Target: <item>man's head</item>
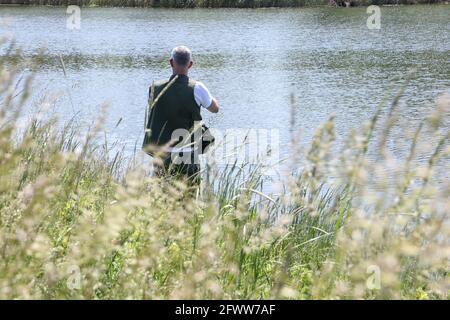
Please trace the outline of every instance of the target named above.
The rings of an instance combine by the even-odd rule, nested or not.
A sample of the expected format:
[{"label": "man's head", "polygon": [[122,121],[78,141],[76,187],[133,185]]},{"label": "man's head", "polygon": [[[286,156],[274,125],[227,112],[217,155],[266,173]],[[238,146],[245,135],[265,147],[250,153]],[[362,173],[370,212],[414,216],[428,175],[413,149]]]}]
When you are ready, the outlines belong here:
[{"label": "man's head", "polygon": [[186,75],[193,64],[191,51],[188,47],[184,46],[176,46],[172,51],[170,60],[170,64],[172,68],[173,72],[173,74],[182,74]]}]

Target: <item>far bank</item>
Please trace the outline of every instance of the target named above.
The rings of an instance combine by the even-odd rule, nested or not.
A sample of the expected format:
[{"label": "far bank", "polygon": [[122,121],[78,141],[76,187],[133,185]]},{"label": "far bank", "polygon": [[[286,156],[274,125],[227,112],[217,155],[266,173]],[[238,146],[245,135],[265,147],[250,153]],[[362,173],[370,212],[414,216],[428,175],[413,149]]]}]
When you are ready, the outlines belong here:
[{"label": "far bank", "polygon": [[436,0],[0,0],[0,5],[41,5],[64,6],[70,5],[89,6],[116,7],[142,7],[185,8],[258,8],[281,7],[323,6],[324,5],[335,7],[346,7],[376,5],[403,5],[426,4],[448,4],[450,1]]}]

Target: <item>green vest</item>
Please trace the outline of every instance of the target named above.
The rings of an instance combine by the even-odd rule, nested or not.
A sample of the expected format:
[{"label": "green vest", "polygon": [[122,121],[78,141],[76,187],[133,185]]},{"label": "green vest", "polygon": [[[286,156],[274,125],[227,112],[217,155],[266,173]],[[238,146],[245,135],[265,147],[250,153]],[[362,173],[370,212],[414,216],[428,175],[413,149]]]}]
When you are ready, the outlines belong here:
[{"label": "green vest", "polygon": [[[149,144],[158,146],[167,144],[172,138],[172,133],[178,129],[185,129],[191,131],[194,125],[194,121],[201,121],[200,106],[198,106],[195,100],[194,93],[195,80],[191,79],[187,76],[183,75],[179,75],[175,81],[160,97],[156,104],[150,112],[146,128],[150,130],[144,141],[144,146]],[[169,79],[155,82],[154,87],[154,100],[160,93],[168,84],[172,80],[174,76]]]}]

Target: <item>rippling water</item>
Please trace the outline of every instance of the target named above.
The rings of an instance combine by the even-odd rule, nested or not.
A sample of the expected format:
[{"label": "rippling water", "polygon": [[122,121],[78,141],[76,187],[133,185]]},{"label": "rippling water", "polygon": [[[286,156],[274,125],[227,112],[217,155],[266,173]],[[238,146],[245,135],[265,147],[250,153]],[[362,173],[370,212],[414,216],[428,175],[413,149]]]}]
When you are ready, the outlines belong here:
[{"label": "rippling water", "polygon": [[[42,63],[37,73],[35,86],[40,96],[49,91],[59,93],[56,105],[57,111],[66,119],[79,112],[78,120],[89,123],[98,115],[100,105],[105,102],[109,103],[106,125],[110,139],[119,139],[128,152],[141,143],[144,111],[149,85],[152,79],[169,77],[170,72],[167,62],[169,52],[176,44],[185,44],[193,50],[195,62],[191,75],[206,84],[218,99],[222,108],[218,115],[205,115],[207,123],[213,128],[279,128],[282,147],[289,139],[289,126],[291,115],[290,94],[294,93],[297,98],[297,105],[294,111],[301,143],[308,143],[314,129],[332,113],[336,114],[336,127],[339,141],[349,129],[358,126],[370,117],[390,82],[400,85],[411,67],[418,71],[406,90],[394,139],[402,140],[402,126],[413,126],[432,108],[437,95],[450,88],[450,6],[430,6],[382,7],[381,30],[369,30],[366,26],[367,15],[364,8],[337,9],[327,8],[280,9],[204,9],[182,10],[116,8],[86,8],[81,10],[81,30],[67,30],[65,8],[35,7],[0,7],[0,21],[7,21],[7,25],[1,25],[2,34],[14,35],[17,43],[28,56],[38,55],[40,48],[46,48]],[[64,60],[67,70],[67,78],[63,74],[59,56]],[[400,143],[393,148],[402,149]],[[119,127],[114,125],[122,118]]]}]

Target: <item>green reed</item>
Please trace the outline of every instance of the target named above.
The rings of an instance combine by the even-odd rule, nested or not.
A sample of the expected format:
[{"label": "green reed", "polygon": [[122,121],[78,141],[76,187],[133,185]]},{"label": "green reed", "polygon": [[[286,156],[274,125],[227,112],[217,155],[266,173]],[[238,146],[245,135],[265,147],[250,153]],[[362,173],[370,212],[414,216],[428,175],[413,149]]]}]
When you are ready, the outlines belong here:
[{"label": "green reed", "polygon": [[441,0],[9,0],[10,4],[42,5],[65,6],[69,5],[92,6],[119,7],[152,7],[175,8],[189,8],[200,7],[207,8],[251,8],[274,7],[297,7],[322,5],[339,6],[343,7],[352,6],[383,5],[420,4],[428,4],[441,3],[446,2]]},{"label": "green reed", "polygon": [[[97,137],[102,131],[102,119],[86,134],[81,134],[73,120],[62,127],[53,120],[43,120],[36,113],[23,128],[23,109],[29,100],[32,77],[22,78],[17,68],[11,63],[0,68],[0,299],[83,299],[230,298],[237,299],[256,298],[322,299],[373,298],[448,298],[448,281],[450,185],[447,179],[440,183],[432,173],[438,160],[448,166],[448,120],[450,101],[448,94],[440,96],[433,111],[418,128],[411,128],[410,141],[411,151],[405,159],[396,160],[386,147],[403,92],[400,88],[394,102],[385,106],[388,99],[381,100],[379,110],[389,110],[385,118],[377,111],[363,128],[350,132],[342,149],[336,154],[332,147],[335,143],[333,117],[317,129],[309,147],[303,152],[292,143],[293,154],[288,165],[291,172],[280,195],[263,194],[261,186],[265,179],[261,167],[231,164],[220,170],[211,165],[202,172],[202,179],[211,186],[195,193],[182,181],[149,176],[142,166],[128,165],[120,151],[113,156],[107,143],[99,144]],[[371,161],[367,156],[368,147],[373,141],[376,145],[377,161]],[[420,150],[427,160],[424,164],[415,161]],[[391,181],[386,177],[385,168],[396,174]],[[433,139],[423,138],[425,130]],[[295,122],[291,131],[295,135]]]}]

